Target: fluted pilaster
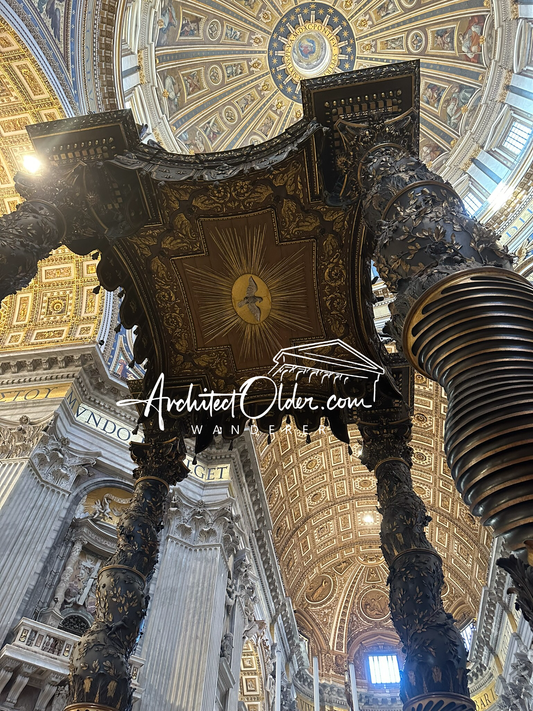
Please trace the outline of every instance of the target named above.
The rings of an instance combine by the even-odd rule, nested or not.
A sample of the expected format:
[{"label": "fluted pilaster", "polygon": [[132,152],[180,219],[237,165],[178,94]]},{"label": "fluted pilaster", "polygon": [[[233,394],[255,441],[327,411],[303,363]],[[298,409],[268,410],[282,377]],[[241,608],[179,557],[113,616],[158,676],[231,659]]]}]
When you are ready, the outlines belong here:
[{"label": "fluted pilaster", "polygon": [[58,437],[52,424],[44,431],[45,422],[33,424],[24,416],[19,422],[9,424],[4,420],[0,426],[1,444],[3,460],[0,464],[0,529],[2,533],[2,546],[0,552],[0,577],[3,582],[3,593],[0,599],[0,642],[2,642],[17,619],[19,607],[34,575],[38,572],[61,524],[68,503],[71,488],[77,476],[87,472],[86,466],[95,462],[95,453],[72,452],[68,439]]},{"label": "fluted pilaster", "polygon": [[178,708],[212,711],[215,705],[226,605],[226,589],[232,561],[238,545],[233,504],[226,490],[220,492],[221,498],[207,497],[200,483],[187,482],[187,486],[175,490],[168,516],[161,564],[155,585],[143,643],[143,654],[146,659],[141,683],[144,688],[141,711],[171,711]]}]

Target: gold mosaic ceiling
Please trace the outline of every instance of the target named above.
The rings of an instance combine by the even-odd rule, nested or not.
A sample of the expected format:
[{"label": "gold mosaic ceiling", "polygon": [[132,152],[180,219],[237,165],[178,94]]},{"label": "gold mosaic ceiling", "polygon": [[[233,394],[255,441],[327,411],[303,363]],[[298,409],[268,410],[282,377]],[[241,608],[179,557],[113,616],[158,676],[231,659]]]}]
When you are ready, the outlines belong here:
[{"label": "gold mosaic ceiling", "polygon": [[72,253],[65,247],[60,247],[47,259],[40,262],[38,274],[28,287],[5,299],[0,309],[0,352],[18,351],[42,348],[55,347],[59,344],[75,345],[96,340],[103,309],[104,293],[94,294],[93,289],[99,284],[96,274],[96,261],[89,256],[81,257]]},{"label": "gold mosaic ceiling", "polygon": [[153,38],[155,45],[158,98],[176,138],[192,152],[218,151],[261,142],[281,132],[301,116],[299,79],[420,57],[422,72],[422,130],[421,155],[428,163],[444,155],[468,129],[474,119],[492,50],[493,25],[489,13],[489,0],[334,0],[326,3],[278,0],[163,0],[154,20]]},{"label": "gold mosaic ceiling", "polygon": [[[103,306],[103,295],[94,295],[93,290],[98,283],[96,276],[96,261],[89,257],[74,256],[66,247],[61,247],[49,258],[40,263],[38,274],[29,287],[4,300],[0,312],[0,352],[55,346],[59,343],[77,344],[95,339]],[[23,169],[23,157],[34,151],[26,130],[28,124],[59,119],[65,117],[61,105],[32,55],[9,25],[0,18],[0,213],[11,212],[22,200],[15,189],[13,179],[16,172]]]},{"label": "gold mosaic ceiling", "polygon": [[25,129],[28,124],[54,120],[65,117],[60,103],[34,58],[18,36],[4,20],[0,19],[0,213],[13,211],[22,200],[14,188],[13,175],[23,168],[22,157],[34,151]]},{"label": "gold mosaic ceiling", "polygon": [[[390,621],[388,606],[387,569],[379,548],[380,516],[377,512],[375,479],[355,456],[349,457],[347,447],[333,437],[313,435],[310,445],[300,432],[277,433],[269,446],[265,437],[259,439],[258,452],[273,523],[273,536],[288,594],[292,599],[301,632],[310,639],[311,653],[320,656],[321,678],[333,680],[344,674],[346,654],[355,655],[358,678],[366,678],[362,652],[382,644],[390,648],[400,644]],[[422,497],[432,518],[428,531],[430,539],[443,559],[446,582],[444,596],[445,607],[462,625],[475,618],[487,572],[491,534],[472,517],[456,492],[443,452],[443,430],[447,403],[440,387],[417,373],[415,379],[415,409],[412,446],[414,450],[413,480],[416,492]],[[358,432],[354,431],[351,440],[357,440]]]}]

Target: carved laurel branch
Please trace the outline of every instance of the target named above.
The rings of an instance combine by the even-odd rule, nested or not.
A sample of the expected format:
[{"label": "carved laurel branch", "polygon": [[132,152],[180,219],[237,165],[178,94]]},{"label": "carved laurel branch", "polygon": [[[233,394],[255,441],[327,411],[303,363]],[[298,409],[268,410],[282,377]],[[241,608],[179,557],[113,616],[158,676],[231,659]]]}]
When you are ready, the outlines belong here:
[{"label": "carved laurel branch", "polygon": [[450,691],[464,697],[468,696],[466,661],[467,655],[459,632],[455,626],[453,617],[444,611],[441,594],[444,579],[441,560],[426,536],[425,527],[430,520],[424,502],[414,491],[411,476],[411,450],[408,444],[411,436],[411,423],[407,420],[390,423],[390,411],[377,422],[359,425],[363,440],[363,454],[361,461],[370,469],[375,471],[382,524],[380,534],[382,551],[389,567],[390,605],[392,621],[404,646],[407,659],[401,682],[401,697],[405,701],[425,693]]}]

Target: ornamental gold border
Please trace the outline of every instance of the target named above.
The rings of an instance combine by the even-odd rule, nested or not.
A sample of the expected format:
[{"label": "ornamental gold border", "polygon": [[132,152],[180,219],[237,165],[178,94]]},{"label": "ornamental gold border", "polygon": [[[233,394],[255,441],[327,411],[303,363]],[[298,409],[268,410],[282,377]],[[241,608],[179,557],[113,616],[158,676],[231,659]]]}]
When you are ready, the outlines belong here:
[{"label": "ornamental gold border", "polygon": [[299,72],[292,61],[292,50],[294,43],[300,36],[306,32],[313,31],[318,32],[323,35],[330,45],[332,54],[328,67],[324,70],[323,75],[329,75],[333,73],[338,65],[339,51],[339,42],[337,36],[331,28],[319,21],[309,21],[294,28],[288,38],[286,43],[283,57],[287,73],[296,84],[306,77]]}]

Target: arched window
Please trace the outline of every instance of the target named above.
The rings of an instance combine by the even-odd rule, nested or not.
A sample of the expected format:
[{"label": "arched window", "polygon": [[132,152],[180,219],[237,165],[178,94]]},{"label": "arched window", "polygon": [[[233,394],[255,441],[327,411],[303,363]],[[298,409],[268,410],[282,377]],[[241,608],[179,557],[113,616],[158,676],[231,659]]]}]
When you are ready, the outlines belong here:
[{"label": "arched window", "polygon": [[396,654],[376,654],[368,656],[368,661],[370,676],[370,680],[372,684],[398,684],[400,681],[398,658]]},{"label": "arched window", "polygon": [[470,652],[471,647],[474,633],[475,629],[475,624],[471,621],[465,628],[461,630],[461,635],[463,639],[467,652]]}]

